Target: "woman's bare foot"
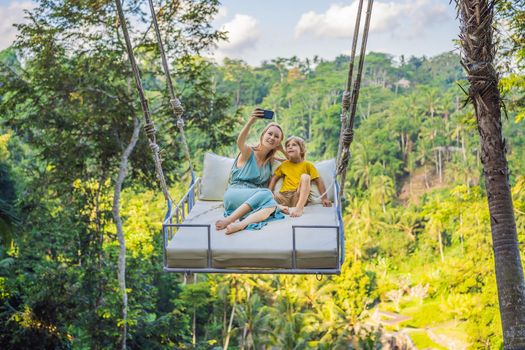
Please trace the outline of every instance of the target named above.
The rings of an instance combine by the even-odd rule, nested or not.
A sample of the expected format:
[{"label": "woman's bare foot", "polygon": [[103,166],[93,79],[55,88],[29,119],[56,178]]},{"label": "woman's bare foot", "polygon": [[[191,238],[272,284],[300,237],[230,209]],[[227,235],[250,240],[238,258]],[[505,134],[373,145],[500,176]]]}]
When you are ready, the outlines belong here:
[{"label": "woman's bare foot", "polygon": [[295,208],[290,208],[290,216],[293,217],[298,217],[302,216],[304,209],[303,207],[293,207]]},{"label": "woman's bare foot", "polygon": [[278,205],[278,207],[283,213],[288,215],[290,214],[290,210],[288,209],[291,209],[287,206],[282,205]]},{"label": "woman's bare foot", "polygon": [[245,224],[244,226],[241,222],[238,222],[234,223],[230,223],[226,228],[226,234],[229,235],[242,230],[245,228]]},{"label": "woman's bare foot", "polygon": [[228,218],[224,218],[224,219],[217,220],[215,223],[216,230],[222,230],[226,228],[231,222]]}]

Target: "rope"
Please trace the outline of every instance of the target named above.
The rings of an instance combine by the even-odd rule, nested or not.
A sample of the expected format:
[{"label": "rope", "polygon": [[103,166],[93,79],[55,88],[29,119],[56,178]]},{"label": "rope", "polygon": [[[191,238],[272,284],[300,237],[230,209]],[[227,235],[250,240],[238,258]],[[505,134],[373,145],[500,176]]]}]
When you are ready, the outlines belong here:
[{"label": "rope", "polygon": [[317,200],[321,200],[323,196],[325,196],[332,188],[335,184],[335,180],[333,180],[323,193],[318,196],[317,196],[310,194],[310,197],[313,199]]},{"label": "rope", "polygon": [[152,0],[148,0],[153,23],[157,39],[158,46],[161,58],[163,70],[165,75],[168,89],[170,96],[170,102],[174,114],[176,118],[176,126],[178,127],[183,145],[184,150],[192,176],[192,184],[194,180],[194,169],[192,163],[188,144],[185,136],[184,127],[184,121],[182,117],[184,110],[180,101],[175,94],[167,60],[159,28],[156,14]]},{"label": "rope", "polygon": [[[346,176],[349,160],[351,155],[349,149],[354,137],[353,129],[356,111],[360,88],[363,67],[369,30],[373,4],[373,0],[369,0],[367,8],[360,54],[357,74],[353,85],[353,89],[351,95],[350,108],[350,117],[345,119],[345,128],[341,132],[340,142],[341,146],[341,151],[338,156],[338,173],[341,177],[339,198],[343,198]],[[343,112],[348,113],[348,110],[344,109],[348,102],[343,101]],[[356,25],[358,26],[359,21],[360,14],[358,14],[358,19],[356,19]],[[350,82],[350,76],[347,86],[347,92]],[[354,34],[354,42],[356,39],[356,31]]]},{"label": "rope", "polygon": [[165,199],[169,202],[171,202],[171,198],[168,191],[162,167],[162,160],[160,154],[160,148],[156,142],[156,130],[153,122],[151,118],[148,105],[142,85],[140,76],[140,72],[134,56],[126,21],[122,7],[121,0],[115,0],[119,19],[124,37],[127,51],[131,66],[137,91],[139,95],[145,121],[144,129],[149,141],[149,145],[152,151],[157,177],[159,180]]},{"label": "rope", "polygon": [[357,15],[354,30],[354,34],[352,42],[351,56],[349,64],[347,79],[346,89],[343,94],[342,99],[341,126],[340,134],[337,157],[339,161],[343,145],[342,141],[344,130],[346,127],[348,117],[348,112],[351,102],[351,95],[350,90],[352,85],[353,73],[353,69],[355,60],[355,56],[360,28],[360,21],[362,16],[363,0],[359,0]]}]

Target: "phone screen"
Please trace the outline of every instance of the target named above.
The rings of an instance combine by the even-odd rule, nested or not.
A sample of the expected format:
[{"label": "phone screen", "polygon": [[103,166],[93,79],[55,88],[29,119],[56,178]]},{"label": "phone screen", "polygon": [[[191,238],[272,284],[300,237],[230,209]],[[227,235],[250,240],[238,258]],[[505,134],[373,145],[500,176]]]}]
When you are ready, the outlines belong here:
[{"label": "phone screen", "polygon": [[270,110],[263,110],[264,114],[263,118],[268,119],[273,119],[274,115],[274,112]]}]

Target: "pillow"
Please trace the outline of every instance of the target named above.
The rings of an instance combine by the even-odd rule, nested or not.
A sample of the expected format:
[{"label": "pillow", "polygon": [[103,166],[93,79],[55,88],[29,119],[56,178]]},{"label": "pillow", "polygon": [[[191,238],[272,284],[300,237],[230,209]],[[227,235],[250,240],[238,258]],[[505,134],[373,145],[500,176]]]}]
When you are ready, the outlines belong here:
[{"label": "pillow", "polygon": [[[335,182],[334,184],[336,169],[336,164],[335,159],[331,159],[327,160],[321,161],[314,164],[320,175],[320,176],[324,183],[327,192],[326,195],[330,201],[334,202],[334,190]],[[311,196],[314,197],[311,201],[312,204],[320,204],[321,202],[320,196],[321,194],[318,189],[316,184],[314,183],[311,190]]]},{"label": "pillow", "polygon": [[227,188],[231,170],[234,163],[234,159],[217,155],[208,151],[204,157],[204,163],[202,179],[200,188],[199,199],[202,200],[208,200],[212,201],[217,200],[223,200],[224,194]]},{"label": "pillow", "polygon": [[[324,183],[327,192],[326,194],[329,200],[334,201],[334,181],[335,177],[336,167],[335,159],[328,159],[330,160],[321,161],[314,164],[319,173],[320,176]],[[310,204],[321,204],[321,200],[320,196],[321,194],[318,189],[316,184],[312,183],[311,193],[311,197]],[[279,179],[275,187],[274,192],[278,192],[282,185],[283,179]],[[272,171],[273,173],[278,166],[272,167]]]}]

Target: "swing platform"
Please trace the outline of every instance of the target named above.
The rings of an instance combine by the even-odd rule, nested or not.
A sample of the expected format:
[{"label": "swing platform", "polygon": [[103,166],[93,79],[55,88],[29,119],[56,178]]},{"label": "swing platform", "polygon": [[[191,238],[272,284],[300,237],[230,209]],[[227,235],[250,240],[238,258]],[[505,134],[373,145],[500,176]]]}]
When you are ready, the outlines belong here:
[{"label": "swing platform", "polygon": [[214,222],[223,217],[224,208],[221,201],[212,201],[198,200],[197,195],[200,190],[201,181],[200,177],[189,189],[177,206],[168,213],[163,225],[164,271],[169,272],[200,273],[238,273],[261,274],[339,274],[344,258],[344,235],[340,209],[337,198],[338,186],[334,186],[335,199],[333,207],[324,207],[319,204],[306,206],[303,215],[298,218],[284,217],[286,219],[271,221],[260,230],[243,230],[228,236],[224,230],[216,231]]}]

